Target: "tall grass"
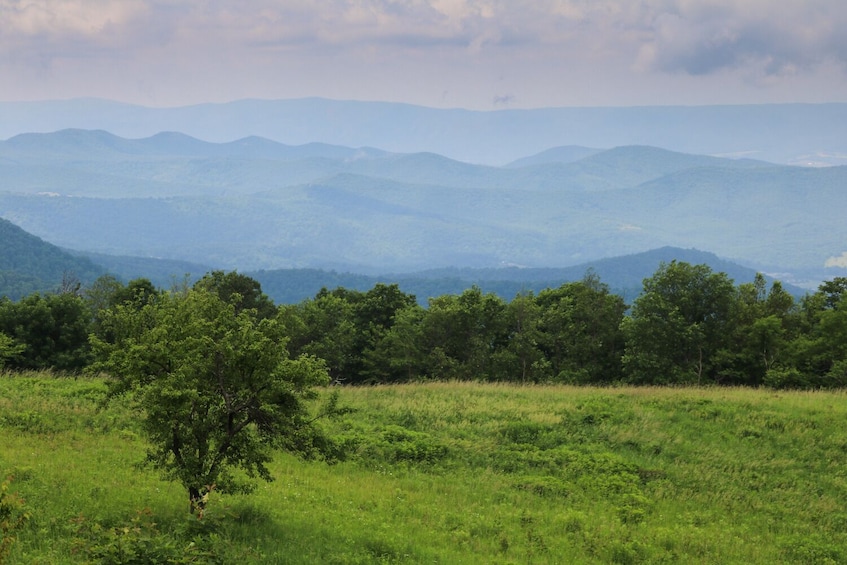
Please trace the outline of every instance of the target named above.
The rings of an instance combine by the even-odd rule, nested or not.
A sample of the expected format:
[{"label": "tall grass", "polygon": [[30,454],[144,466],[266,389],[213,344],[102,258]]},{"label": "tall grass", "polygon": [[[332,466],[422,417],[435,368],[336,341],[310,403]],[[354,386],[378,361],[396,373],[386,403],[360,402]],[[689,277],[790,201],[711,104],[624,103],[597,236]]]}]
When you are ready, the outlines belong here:
[{"label": "tall grass", "polygon": [[100,379],[59,379],[47,374],[0,376],[0,473],[14,476],[12,487],[24,497],[31,517],[13,548],[10,563],[153,563],[157,562],[232,563],[838,563],[847,561],[847,395],[841,392],[776,392],[747,389],[530,387],[444,383],[340,389],[342,403],[354,411],[324,426],[346,450],[347,459],[332,466],[279,454],[272,466],[275,482],[260,484],[252,495],[214,496],[202,523],[189,517],[182,489],[137,466],[145,450],[134,415],[120,403],[97,409],[106,387]]}]

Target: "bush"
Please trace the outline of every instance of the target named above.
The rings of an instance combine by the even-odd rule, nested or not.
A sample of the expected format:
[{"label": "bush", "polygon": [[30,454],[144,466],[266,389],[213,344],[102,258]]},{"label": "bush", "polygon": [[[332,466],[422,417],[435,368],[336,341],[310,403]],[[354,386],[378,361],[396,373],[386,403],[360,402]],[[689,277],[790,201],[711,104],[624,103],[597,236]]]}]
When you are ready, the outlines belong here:
[{"label": "bush", "polygon": [[135,565],[154,565],[162,563],[187,564],[199,563],[206,564],[214,564],[232,562],[221,548],[216,535],[208,536],[198,535],[186,540],[186,536],[162,531],[153,520],[153,514],[148,508],[140,511],[128,522],[113,527],[109,527],[81,516],[73,520],[74,542],[77,551],[83,555],[93,563]]},{"label": "bush", "polygon": [[425,433],[411,431],[398,426],[388,426],[383,435],[385,453],[395,462],[403,461],[423,463],[433,463],[443,458],[447,453],[447,447],[442,445]]},{"label": "bush", "polygon": [[810,384],[808,379],[798,369],[791,367],[787,368],[780,367],[769,369],[766,373],[763,382],[765,386],[776,389],[797,389],[808,388]]},{"label": "bush", "polygon": [[835,362],[830,370],[824,379],[822,386],[826,388],[842,388],[847,387],[847,360],[840,360]]}]

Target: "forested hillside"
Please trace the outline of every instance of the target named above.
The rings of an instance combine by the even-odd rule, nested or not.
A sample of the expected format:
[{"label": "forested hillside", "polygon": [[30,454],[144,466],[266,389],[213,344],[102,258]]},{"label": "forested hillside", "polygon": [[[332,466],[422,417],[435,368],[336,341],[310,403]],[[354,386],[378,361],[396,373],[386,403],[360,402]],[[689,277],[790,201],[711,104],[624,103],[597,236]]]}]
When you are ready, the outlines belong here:
[{"label": "forested hillside", "polygon": [[[640,294],[642,280],[652,274],[661,263],[675,260],[705,264],[714,270],[724,272],[739,282],[750,282],[755,279],[756,271],[698,250],[666,247],[648,252],[594,261],[566,268],[554,269],[503,267],[494,269],[450,268],[407,273],[390,273],[371,275],[315,269],[288,269],[249,271],[243,273],[260,282],[268,296],[279,304],[291,304],[313,297],[322,288],[344,287],[353,290],[365,291],[379,283],[396,284],[405,292],[415,295],[423,305],[429,298],[447,294],[459,294],[473,285],[508,300],[523,292],[535,292],[580,280],[589,272],[593,272],[608,284],[614,293],[630,300]],[[64,275],[90,282],[106,271],[124,282],[144,277],[160,288],[168,288],[185,280],[194,281],[214,267],[182,261],[65,251],[46,243],[6,221],[0,221],[4,243],[1,256],[4,266],[0,280],[0,295],[15,300],[31,292],[58,291]],[[784,288],[799,299],[807,290],[786,283]]]},{"label": "forested hillside", "polygon": [[[405,292],[415,295],[424,306],[429,298],[447,294],[460,294],[474,285],[507,301],[521,293],[535,292],[580,280],[590,271],[605,280],[613,292],[630,301],[640,293],[642,281],[653,273],[662,262],[681,261],[706,264],[714,270],[724,272],[738,282],[752,282],[757,274],[755,270],[698,250],[667,247],[648,252],[590,262],[566,268],[554,269],[504,267],[493,269],[449,268],[407,273],[389,273],[371,275],[316,269],[290,269],[247,271],[243,273],[259,281],[268,296],[278,304],[292,304],[311,298],[323,288],[343,287],[364,292],[379,283],[396,284]],[[214,267],[183,261],[65,251],[46,243],[6,221],[0,221],[3,267],[0,282],[0,295],[15,300],[34,292],[58,291],[64,278],[90,282],[106,271],[123,282],[141,278],[148,279],[157,287],[168,288],[183,283],[185,279],[194,282]],[[786,283],[785,289],[798,298],[808,291]],[[772,282],[774,278],[765,276],[766,280]]]},{"label": "forested hillside", "polygon": [[77,257],[26,232],[10,222],[0,218],[0,297],[5,296],[14,300],[35,292],[60,291],[63,282],[91,282],[106,271],[87,258]]}]

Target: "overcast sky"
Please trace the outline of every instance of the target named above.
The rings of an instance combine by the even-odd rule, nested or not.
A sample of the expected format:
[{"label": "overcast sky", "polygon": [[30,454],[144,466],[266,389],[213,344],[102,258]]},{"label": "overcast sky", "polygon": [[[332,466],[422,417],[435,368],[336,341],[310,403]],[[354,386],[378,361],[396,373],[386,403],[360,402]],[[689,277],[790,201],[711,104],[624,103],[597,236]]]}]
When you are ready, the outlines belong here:
[{"label": "overcast sky", "polygon": [[0,100],[35,100],[92,96],[152,106],[169,106],[252,98],[272,99],[317,96],[338,99],[399,101],[428,106],[485,109],[568,106],[798,102],[847,102],[847,1],[841,0],[149,0],[0,0]]}]

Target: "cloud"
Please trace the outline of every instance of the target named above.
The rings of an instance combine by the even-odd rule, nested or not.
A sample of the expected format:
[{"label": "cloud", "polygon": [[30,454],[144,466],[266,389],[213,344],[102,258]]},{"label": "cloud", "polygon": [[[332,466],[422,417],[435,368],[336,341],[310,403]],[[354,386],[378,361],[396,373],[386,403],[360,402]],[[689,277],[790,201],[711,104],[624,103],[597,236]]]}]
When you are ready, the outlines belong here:
[{"label": "cloud", "polygon": [[824,266],[827,268],[836,267],[843,268],[847,268],[847,250],[839,256],[830,257],[826,260]]},{"label": "cloud", "polygon": [[126,56],[146,45],[160,45],[173,35],[173,24],[162,5],[157,10],[146,0],[0,0],[0,62],[11,60],[21,65],[37,63],[48,67],[54,60],[69,59],[113,59]]},{"label": "cloud", "polygon": [[249,5],[219,0],[0,0],[2,31],[0,49],[40,45],[42,51],[58,58],[88,47],[131,47],[139,49],[180,38],[212,44],[226,40],[233,47],[309,44],[354,49],[389,44],[408,49],[429,48],[440,45],[476,53],[488,47],[528,48],[546,45],[563,56],[574,51],[584,55],[614,53],[625,56],[644,69],[702,74],[755,61],[767,73],[808,65],[826,57],[847,60],[847,13],[842,0],[744,0],[644,0],[635,3],[628,0],[305,0],[252,0]]},{"label": "cloud", "polygon": [[838,0],[815,0],[804,2],[765,0],[747,0],[740,2],[728,0],[693,1],[680,0],[666,3],[652,2],[654,8],[644,17],[645,39],[639,50],[639,66],[664,72],[703,75],[729,69],[745,68],[765,76],[792,74],[830,60],[845,64],[847,60],[843,30],[847,24],[847,5]]},{"label": "cloud", "polygon": [[106,32],[112,27],[136,18],[139,13],[147,8],[142,0],[109,0],[93,1],[71,0],[46,0],[38,1],[4,0],[0,5],[0,11],[3,15],[4,33],[42,37],[66,35],[73,36],[91,36]]},{"label": "cloud", "polygon": [[682,76],[699,77],[738,72],[753,83],[766,86],[823,69],[836,69],[843,84],[847,67],[847,5],[841,0],[383,0],[251,0],[248,4],[226,0],[0,0],[0,83],[42,70],[60,77],[102,76],[127,81],[132,77],[151,83],[185,80],[194,88],[216,72],[240,77],[231,83],[273,83],[313,73],[326,83],[347,80],[395,80],[395,91],[432,86],[432,98],[478,84],[479,98],[493,104],[490,92],[513,92],[522,103],[533,98],[524,91],[532,87],[558,93],[585,87],[594,98],[599,88],[614,89],[640,77],[657,80]]}]

